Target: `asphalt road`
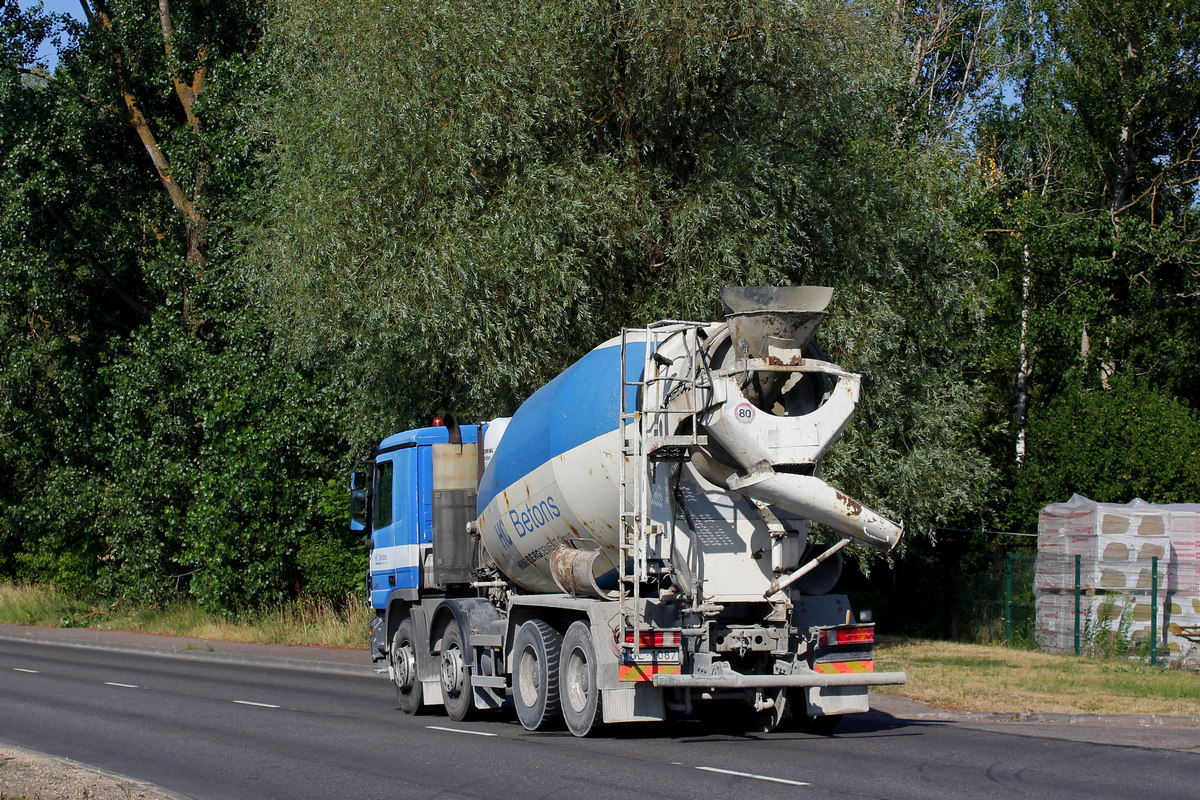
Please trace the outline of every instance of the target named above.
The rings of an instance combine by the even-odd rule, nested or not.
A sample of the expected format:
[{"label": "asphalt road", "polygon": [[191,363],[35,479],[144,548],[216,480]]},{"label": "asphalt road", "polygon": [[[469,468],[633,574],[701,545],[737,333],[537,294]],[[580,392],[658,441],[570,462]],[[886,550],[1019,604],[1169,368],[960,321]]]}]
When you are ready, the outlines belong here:
[{"label": "asphalt road", "polygon": [[[409,717],[396,710],[389,684],[367,674],[337,674],[0,638],[0,742],[65,757],[156,784],[174,793],[199,800],[277,798],[506,798],[689,798],[720,796],[743,798],[1030,798],[1065,799],[1194,798],[1200,796],[1200,729],[1179,730],[1171,749],[1080,741],[1078,733],[1051,724],[1015,725],[910,718],[877,711],[847,719],[835,737],[782,733],[742,736],[717,733],[693,725],[617,727],[583,741],[564,733],[527,733],[514,721],[491,719],[456,724],[438,715]],[[1102,738],[1138,742],[1137,730],[1108,729]]]}]

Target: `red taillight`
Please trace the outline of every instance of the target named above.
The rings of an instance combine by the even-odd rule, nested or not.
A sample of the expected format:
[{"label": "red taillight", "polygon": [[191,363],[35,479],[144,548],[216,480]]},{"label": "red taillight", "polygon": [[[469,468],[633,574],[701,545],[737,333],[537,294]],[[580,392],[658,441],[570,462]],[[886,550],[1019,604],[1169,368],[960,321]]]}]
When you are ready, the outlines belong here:
[{"label": "red taillight", "polygon": [[824,629],[819,632],[819,644],[832,646],[841,645],[874,644],[874,626],[853,626],[828,629]]},{"label": "red taillight", "polygon": [[[639,634],[639,648],[672,648],[679,647],[681,642],[681,633],[677,630],[641,630]],[[625,633],[625,642],[630,644],[634,641],[632,631]]]}]

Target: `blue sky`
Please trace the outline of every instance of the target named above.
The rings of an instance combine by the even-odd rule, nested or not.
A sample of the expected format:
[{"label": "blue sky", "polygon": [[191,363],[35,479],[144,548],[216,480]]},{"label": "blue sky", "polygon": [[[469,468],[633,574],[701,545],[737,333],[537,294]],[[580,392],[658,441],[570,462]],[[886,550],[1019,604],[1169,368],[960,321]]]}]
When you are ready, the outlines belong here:
[{"label": "blue sky", "polygon": [[[68,13],[77,18],[82,19],[83,16],[80,4],[77,0],[44,0],[43,5],[47,11],[58,13]],[[21,8],[27,8],[38,5],[37,2],[29,0],[20,0],[19,4]]]},{"label": "blue sky", "polygon": [[[76,18],[82,20],[83,14],[78,0],[45,0],[42,4],[46,11],[56,13],[67,13]],[[52,69],[57,61],[53,46],[46,43],[39,52],[39,57],[47,61]],[[38,2],[34,0],[18,0],[20,8],[25,9],[37,6]]]}]

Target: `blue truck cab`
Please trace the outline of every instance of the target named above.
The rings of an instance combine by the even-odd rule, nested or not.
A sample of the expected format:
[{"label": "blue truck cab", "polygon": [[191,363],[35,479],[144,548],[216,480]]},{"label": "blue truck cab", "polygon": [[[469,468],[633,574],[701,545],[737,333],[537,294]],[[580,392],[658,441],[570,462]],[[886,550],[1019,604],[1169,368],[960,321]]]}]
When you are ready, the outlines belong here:
[{"label": "blue truck cab", "polygon": [[482,426],[470,425],[457,426],[451,423],[397,433],[384,439],[351,481],[354,506],[351,528],[366,535],[370,551],[368,593],[376,616],[372,623],[372,656],[380,661],[386,653],[386,619],[389,609],[430,596],[468,594],[477,557],[478,538],[468,533],[467,524],[476,518],[477,484],[482,467],[478,442]]}]

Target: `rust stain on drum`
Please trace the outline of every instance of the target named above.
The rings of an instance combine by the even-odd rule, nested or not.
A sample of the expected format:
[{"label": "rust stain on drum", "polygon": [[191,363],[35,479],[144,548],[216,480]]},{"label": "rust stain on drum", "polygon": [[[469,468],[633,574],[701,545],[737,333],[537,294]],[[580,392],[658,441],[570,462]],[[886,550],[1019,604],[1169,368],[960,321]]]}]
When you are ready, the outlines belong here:
[{"label": "rust stain on drum", "polygon": [[837,499],[846,506],[852,516],[856,516],[862,513],[863,508],[861,503],[839,491],[836,494]]}]

